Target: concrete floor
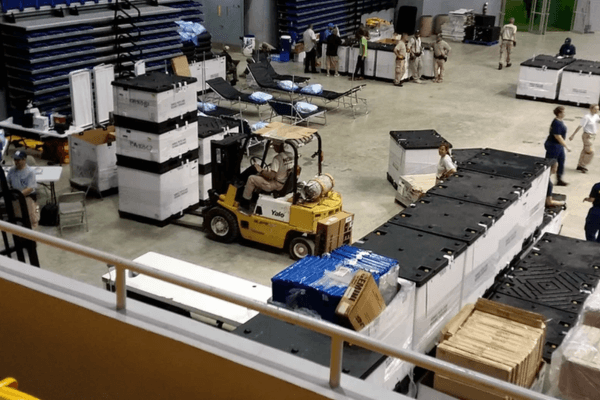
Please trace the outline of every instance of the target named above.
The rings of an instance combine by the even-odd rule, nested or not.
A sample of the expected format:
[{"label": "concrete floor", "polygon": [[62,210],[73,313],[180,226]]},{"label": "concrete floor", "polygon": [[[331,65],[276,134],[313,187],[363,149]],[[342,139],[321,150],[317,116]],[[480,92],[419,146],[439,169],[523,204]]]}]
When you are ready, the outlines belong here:
[{"label": "concrete floor", "polygon": [[[555,104],[515,99],[520,62],[536,54],[555,54],[567,35],[563,33],[549,33],[544,36],[520,33],[513,56],[513,67],[498,72],[498,45],[490,47],[451,42],[452,50],[444,83],[436,84],[430,81],[423,84],[408,83],[399,89],[390,83],[366,80],[367,86],[361,95],[368,98],[370,113],[353,119],[349,111],[338,110],[327,114],[327,126],[318,129],[324,141],[325,166],[324,171],[334,176],[337,190],[344,196],[344,209],[356,214],[353,237],[356,241],[402,210],[394,201],[394,190],[386,180],[390,130],[434,129],[453,144],[455,148],[488,147],[544,157],[544,145]],[[160,228],[118,218],[118,194],[102,199],[90,198],[88,202],[90,232],[75,227],[64,232],[65,239],[133,259],[149,251],[157,252],[267,285],[271,277],[293,262],[285,252],[259,247],[251,243],[222,244],[209,240],[203,232],[173,225]],[[568,215],[561,234],[578,238],[584,238],[583,227],[589,204],[581,202],[600,175],[600,162],[596,160],[586,175],[574,170],[582,145],[579,135],[571,145],[573,151],[567,154],[565,180],[571,184],[567,187],[556,187],[554,191],[568,195]],[[102,275],[108,271],[106,265],[39,244],[38,251],[43,268],[100,287]],[[598,34],[569,34],[577,48],[577,58],[598,59]],[[354,85],[345,77],[328,77],[319,74],[312,79],[328,89],[343,91]],[[565,121],[571,134],[586,109],[567,106]],[[276,69],[301,75],[303,66],[293,63],[275,64]],[[68,191],[69,168],[65,165],[63,176],[57,187],[59,193]],[[314,171],[307,156],[302,162],[306,171]],[[41,227],[39,231],[55,235],[56,228]],[[251,120],[257,120],[250,109],[245,117]],[[200,218],[185,217],[191,221],[200,222]]]}]

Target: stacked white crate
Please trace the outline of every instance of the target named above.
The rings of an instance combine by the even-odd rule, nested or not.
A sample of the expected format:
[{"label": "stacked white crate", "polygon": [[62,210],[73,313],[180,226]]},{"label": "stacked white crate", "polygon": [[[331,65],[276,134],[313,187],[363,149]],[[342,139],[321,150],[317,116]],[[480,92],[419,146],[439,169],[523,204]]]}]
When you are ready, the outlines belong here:
[{"label": "stacked white crate", "polygon": [[226,57],[217,57],[211,59],[192,63],[189,65],[191,76],[196,78],[198,80],[197,85],[197,91],[202,92],[208,90],[205,81],[219,77],[226,79]]},{"label": "stacked white crate", "polygon": [[449,12],[449,20],[442,25],[442,34],[444,38],[449,38],[455,41],[463,41],[465,36],[465,26],[473,25],[474,19],[473,9],[460,9],[453,11]]},{"label": "stacked white crate", "polygon": [[574,62],[565,67],[563,71],[558,100],[578,105],[583,105],[598,104],[600,97],[600,62],[583,60],[575,60]]},{"label": "stacked white crate", "polygon": [[553,100],[557,99],[564,68],[574,61],[573,59],[567,59],[546,55],[539,55],[520,63],[519,77],[516,94],[517,98],[537,99],[537,98]]},{"label": "stacked white crate", "polygon": [[196,78],[174,76],[156,72],[146,75],[114,81],[115,122],[117,141],[117,169],[119,189],[119,212],[121,216],[161,225],[167,222],[170,218],[199,203],[198,174],[198,156]]}]

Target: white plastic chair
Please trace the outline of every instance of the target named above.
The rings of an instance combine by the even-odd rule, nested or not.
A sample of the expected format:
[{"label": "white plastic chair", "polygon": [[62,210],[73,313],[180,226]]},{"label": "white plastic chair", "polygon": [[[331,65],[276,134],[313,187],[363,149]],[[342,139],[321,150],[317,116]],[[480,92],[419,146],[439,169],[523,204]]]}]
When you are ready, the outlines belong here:
[{"label": "white plastic chair", "polygon": [[80,191],[78,192],[66,193],[59,196],[58,200],[59,214],[59,229],[61,236],[62,234],[63,228],[82,225],[85,225],[86,231],[88,231],[88,222],[86,208],[85,204],[86,194],[85,192]]}]

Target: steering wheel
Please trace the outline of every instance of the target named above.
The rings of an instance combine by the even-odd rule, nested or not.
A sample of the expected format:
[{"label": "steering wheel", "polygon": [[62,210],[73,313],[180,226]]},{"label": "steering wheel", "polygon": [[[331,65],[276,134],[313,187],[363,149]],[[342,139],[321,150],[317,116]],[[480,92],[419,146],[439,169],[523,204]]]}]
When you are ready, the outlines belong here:
[{"label": "steering wheel", "polygon": [[262,164],[262,160],[261,158],[256,156],[252,156],[250,159],[250,161],[251,165],[258,164],[260,167]]}]

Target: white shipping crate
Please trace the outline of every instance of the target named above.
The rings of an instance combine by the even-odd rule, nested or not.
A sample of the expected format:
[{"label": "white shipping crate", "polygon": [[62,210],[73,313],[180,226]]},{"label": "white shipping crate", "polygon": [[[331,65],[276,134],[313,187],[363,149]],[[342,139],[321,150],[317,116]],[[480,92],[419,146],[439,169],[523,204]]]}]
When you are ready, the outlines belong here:
[{"label": "white shipping crate", "polygon": [[524,96],[555,100],[557,97],[563,69],[573,60],[565,59],[560,59],[550,56],[541,55],[521,63],[517,88],[516,96]]},{"label": "white shipping crate", "polygon": [[199,187],[199,200],[204,202],[210,199],[209,198],[208,192],[212,187],[212,173],[207,173],[209,174],[200,174],[198,175]]},{"label": "white shipping crate", "polygon": [[119,183],[119,211],[141,216],[159,221],[163,221],[172,216],[199,202],[198,160],[193,160],[163,174],[156,174],[119,166],[117,170]]},{"label": "white shipping crate", "polygon": [[130,157],[161,163],[197,148],[198,144],[197,136],[198,124],[196,121],[182,126],[162,134],[154,134],[136,130],[119,127],[116,127],[117,143],[117,154]]},{"label": "white shipping crate", "polygon": [[[379,316],[358,333],[382,341],[386,344],[394,347],[409,350],[413,349],[413,333],[415,298],[415,283],[399,278],[400,290]],[[397,383],[411,372],[413,365],[400,359],[389,357],[373,372],[365,380],[382,386],[388,389],[393,390]]]},{"label": "white shipping crate", "polygon": [[376,59],[376,67],[375,76],[379,78],[388,79],[395,79],[395,69],[396,55],[392,52],[377,50]]},{"label": "white shipping crate", "polygon": [[350,68],[349,59],[349,47],[345,46],[339,46],[338,49],[338,64],[339,62],[338,71],[341,73],[345,73],[349,71],[351,67]]},{"label": "white shipping crate", "polygon": [[401,176],[407,175],[428,174],[437,173],[437,165],[440,158],[437,147],[445,141],[435,130],[423,130],[421,131],[394,131],[390,132],[390,148],[388,168],[388,174],[392,182],[398,182]]},{"label": "white shipping crate", "polygon": [[111,126],[107,130],[99,129],[89,130],[80,135],[69,135],[69,142],[70,162],[71,178],[89,178],[93,179],[92,186],[96,191],[102,192],[114,188],[118,186],[116,168],[116,145],[114,142],[114,132]]},{"label": "white shipping crate", "polygon": [[217,57],[209,60],[196,62],[189,65],[191,76],[196,78],[198,81],[196,91],[203,91],[208,90],[208,88],[205,81],[219,77],[226,79],[226,57]]},{"label": "white shipping crate", "polygon": [[[365,63],[365,76],[371,77],[375,76],[375,65],[376,55],[374,51],[368,49],[367,56]],[[349,52],[348,73],[350,74],[354,73],[357,59],[358,59],[359,50],[358,46],[349,48]]]},{"label": "white shipping crate", "polygon": [[197,110],[197,90],[196,79],[163,74],[157,72],[128,79],[124,79],[113,81],[113,88],[115,109],[113,113],[117,115],[156,123],[160,123],[170,119],[179,117],[187,113]]},{"label": "white shipping crate", "polygon": [[421,73],[423,77],[434,78],[435,74],[434,69],[434,55],[433,50],[428,49],[424,49],[422,56],[422,69]]},{"label": "white shipping crate", "polygon": [[563,72],[562,77],[558,100],[571,102],[577,104],[597,104],[600,98],[600,62],[587,61],[583,60],[577,60],[566,67]]},{"label": "white shipping crate", "polygon": [[207,137],[198,137],[199,159],[199,164],[202,165],[211,164],[211,142],[216,141],[223,140],[228,131],[224,129],[223,131],[219,132]]}]

